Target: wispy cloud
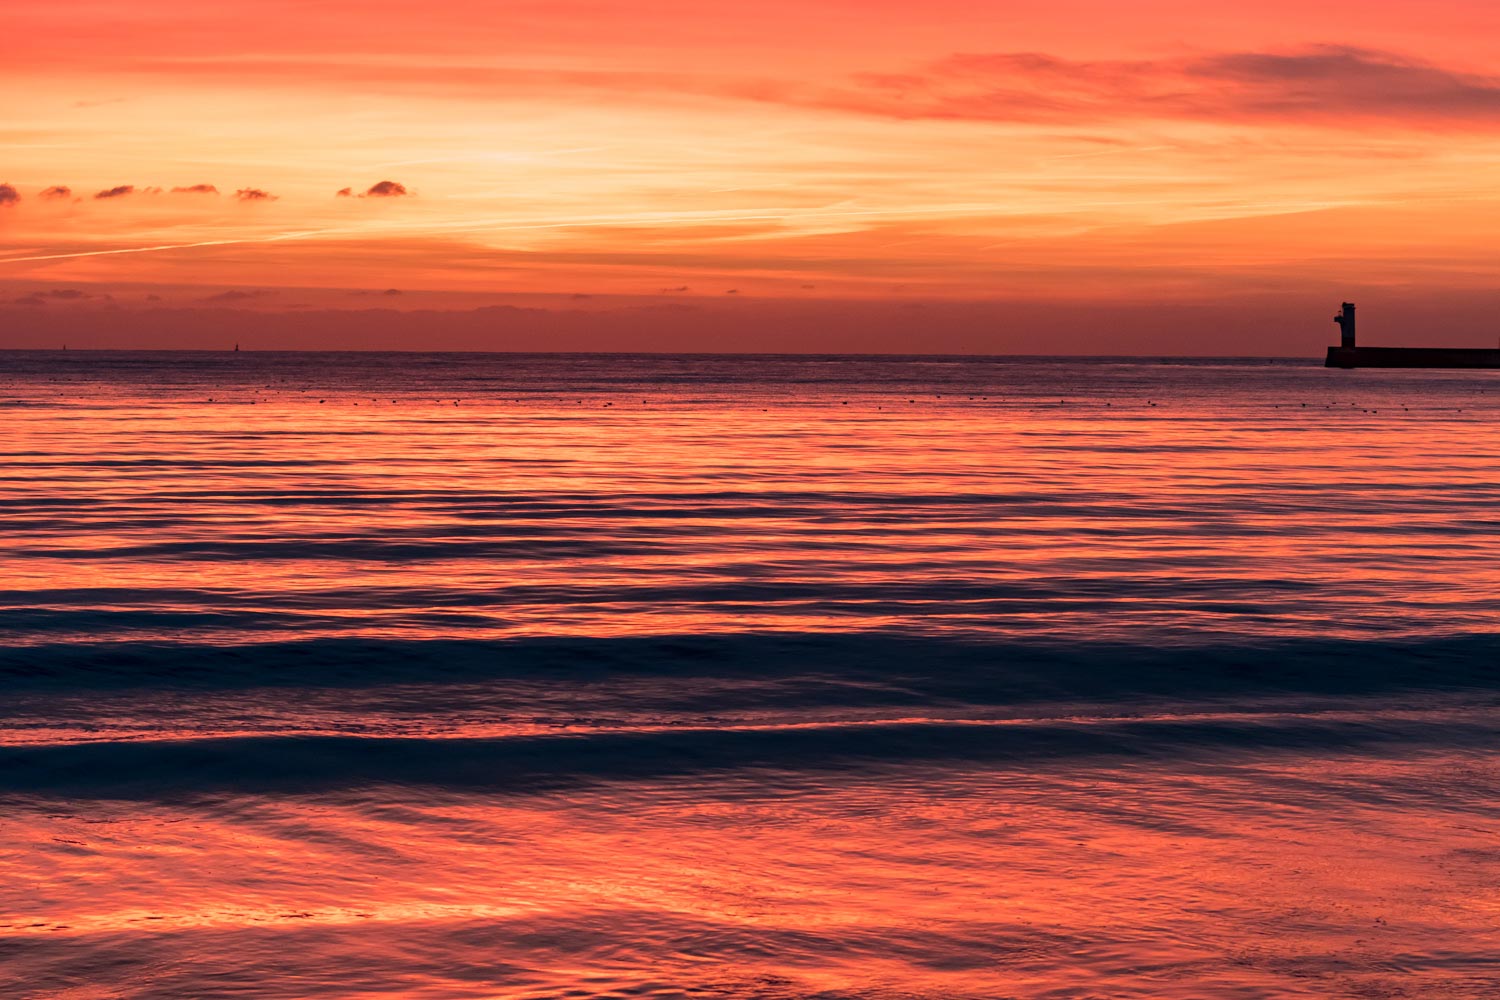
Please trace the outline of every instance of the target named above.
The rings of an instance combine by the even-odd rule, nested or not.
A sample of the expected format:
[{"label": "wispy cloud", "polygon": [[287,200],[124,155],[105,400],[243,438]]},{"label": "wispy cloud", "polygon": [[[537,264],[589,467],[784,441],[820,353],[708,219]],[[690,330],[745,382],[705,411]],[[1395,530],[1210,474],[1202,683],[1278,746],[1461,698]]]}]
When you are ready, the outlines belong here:
[{"label": "wispy cloud", "polygon": [[11,185],[7,183],[0,183],[0,206],[9,206],[17,204],[21,200],[19,192]]},{"label": "wispy cloud", "polygon": [[33,292],[13,300],[9,304],[34,307],[44,306],[51,302],[111,301],[113,297],[106,293],[93,293],[78,289],[70,288],[66,289],[52,289]]},{"label": "wispy cloud", "polygon": [[1335,45],[1322,45],[1287,51],[1243,51],[1164,60],[1075,60],[1043,53],[959,53],[907,73],[872,73],[855,76],[848,85],[828,88],[768,82],[730,86],[737,95],[759,101],[819,107],[899,119],[936,119],[1011,122],[1074,122],[1130,119],[1315,120],[1327,124],[1405,119],[1421,125],[1482,122],[1500,125],[1500,77],[1460,71],[1389,52]]},{"label": "wispy cloud", "polygon": [[60,200],[72,198],[73,193],[71,188],[65,185],[55,185],[45,189],[39,193],[39,197],[46,200]]},{"label": "wispy cloud", "polygon": [[220,59],[163,64],[162,69],[262,79],[267,76],[308,77],[366,87],[404,90],[415,86],[455,94],[553,95],[568,91],[619,94],[690,94],[893,118],[1054,123],[1141,119],[1315,119],[1328,124],[1410,120],[1418,126],[1483,122],[1500,126],[1500,77],[1391,51],[1338,44],[1317,44],[1282,50],[1227,50],[1200,56],[1110,60],[1082,59],[1042,52],[962,52],[906,70],[877,70],[827,82],[759,76],[596,70],[559,70],[469,65],[401,66],[276,59]]},{"label": "wispy cloud", "polygon": [[219,192],[215,185],[204,183],[187,186],[173,187],[170,192],[174,193],[201,194],[219,195]]},{"label": "wispy cloud", "polygon": [[115,187],[97,192],[93,197],[97,200],[111,199],[129,196],[136,192],[136,188],[132,185],[120,185]]},{"label": "wispy cloud", "polygon": [[953,203],[911,209],[771,208],[757,212],[724,211],[646,212],[576,215],[518,223],[507,217],[487,219],[464,218],[445,222],[424,221],[407,224],[387,224],[286,231],[269,235],[216,240],[20,255],[0,258],[0,265],[103,256],[157,253],[225,246],[320,239],[327,237],[356,236],[360,237],[476,233],[524,233],[596,227],[655,225],[697,225],[705,223],[750,222],[822,224],[839,220],[891,219],[909,216],[922,218],[965,217],[995,210],[991,204]]},{"label": "wispy cloud", "polygon": [[201,298],[196,301],[211,303],[241,302],[274,296],[274,291],[261,289],[249,291],[239,290],[229,290]]},{"label": "wispy cloud", "polygon": [[234,196],[237,200],[246,202],[263,201],[273,201],[278,199],[278,196],[269,193],[261,189],[255,188],[244,188],[236,191]]}]

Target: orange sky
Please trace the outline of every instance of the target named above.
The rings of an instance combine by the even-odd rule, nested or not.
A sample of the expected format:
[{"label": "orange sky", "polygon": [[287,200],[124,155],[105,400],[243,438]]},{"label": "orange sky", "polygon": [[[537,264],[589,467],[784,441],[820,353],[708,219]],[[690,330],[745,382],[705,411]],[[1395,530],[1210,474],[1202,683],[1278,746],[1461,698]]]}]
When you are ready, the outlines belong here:
[{"label": "orange sky", "polygon": [[[207,311],[225,311],[260,346],[808,350],[1319,353],[1339,299],[1358,297],[1366,339],[1489,345],[1495,335],[1500,76],[1493,75],[1500,6],[1486,2],[1048,2],[533,2],[521,3],[267,2],[84,4],[11,0],[0,37],[0,80],[9,99],[0,144],[0,346],[49,346],[64,333],[80,346],[219,346],[198,329]],[[480,307],[524,307],[527,323],[476,323]],[[1215,304],[1234,320],[1204,326]]]}]

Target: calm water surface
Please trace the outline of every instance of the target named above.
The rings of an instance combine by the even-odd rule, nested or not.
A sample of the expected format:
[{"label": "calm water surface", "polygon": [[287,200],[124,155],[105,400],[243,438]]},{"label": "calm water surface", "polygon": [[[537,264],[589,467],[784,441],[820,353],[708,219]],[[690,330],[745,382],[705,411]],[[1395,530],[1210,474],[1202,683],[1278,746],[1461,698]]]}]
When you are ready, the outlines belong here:
[{"label": "calm water surface", "polygon": [[1305,362],[1044,359],[0,352],[0,979],[16,996],[58,998],[1025,998],[1491,998],[1500,994],[1500,434],[1500,374],[1323,370]]}]

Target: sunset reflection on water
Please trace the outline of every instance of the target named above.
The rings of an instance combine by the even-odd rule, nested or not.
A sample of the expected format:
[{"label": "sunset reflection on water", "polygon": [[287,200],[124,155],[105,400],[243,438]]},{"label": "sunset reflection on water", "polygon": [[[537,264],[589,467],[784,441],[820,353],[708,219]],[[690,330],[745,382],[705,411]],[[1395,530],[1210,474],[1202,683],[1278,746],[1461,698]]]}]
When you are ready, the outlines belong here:
[{"label": "sunset reflection on water", "polygon": [[1495,679],[1499,444],[1487,433],[1497,408],[1486,373],[1332,372],[1300,364],[860,359],[334,355],[91,355],[7,354],[1,482],[6,706],[0,761],[0,970],[36,997],[264,997],[1481,997],[1496,993]]}]

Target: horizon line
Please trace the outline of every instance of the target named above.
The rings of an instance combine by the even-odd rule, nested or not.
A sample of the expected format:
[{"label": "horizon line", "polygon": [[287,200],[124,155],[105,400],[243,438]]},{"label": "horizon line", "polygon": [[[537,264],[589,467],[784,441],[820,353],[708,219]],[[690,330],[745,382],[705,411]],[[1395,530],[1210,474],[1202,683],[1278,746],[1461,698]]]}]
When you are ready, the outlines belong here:
[{"label": "horizon line", "polygon": [[653,351],[643,350],[541,351],[492,349],[488,350],[458,349],[408,350],[343,348],[273,348],[267,349],[227,347],[153,348],[63,347],[0,347],[0,354],[21,353],[35,354],[112,353],[197,354],[335,354],[374,355],[378,354],[580,356],[741,357],[827,358],[831,357],[984,359],[989,358],[1035,358],[1125,359],[1296,361],[1320,359],[1311,355],[1259,355],[1239,354],[1225,355],[1207,354],[1203,355],[1156,353],[1132,354],[1039,353],[932,353],[887,351],[853,352]]}]

